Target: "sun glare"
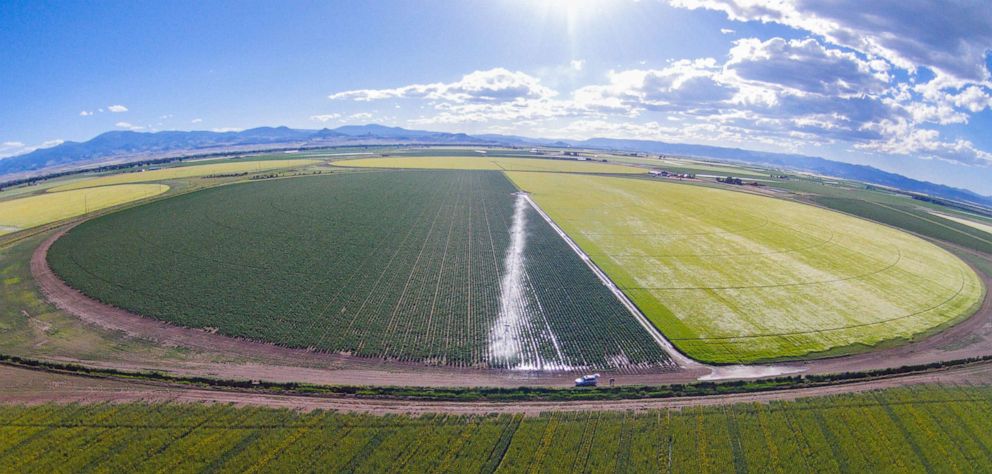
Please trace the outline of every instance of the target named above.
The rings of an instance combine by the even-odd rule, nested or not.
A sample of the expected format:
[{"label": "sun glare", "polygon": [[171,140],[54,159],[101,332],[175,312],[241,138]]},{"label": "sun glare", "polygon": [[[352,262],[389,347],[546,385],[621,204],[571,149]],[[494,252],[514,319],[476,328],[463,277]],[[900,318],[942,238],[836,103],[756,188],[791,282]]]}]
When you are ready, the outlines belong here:
[{"label": "sun glare", "polygon": [[545,25],[563,25],[567,33],[569,41],[574,43],[581,31],[596,22],[607,20],[620,10],[622,6],[632,2],[629,0],[532,0],[531,6],[543,20]]}]

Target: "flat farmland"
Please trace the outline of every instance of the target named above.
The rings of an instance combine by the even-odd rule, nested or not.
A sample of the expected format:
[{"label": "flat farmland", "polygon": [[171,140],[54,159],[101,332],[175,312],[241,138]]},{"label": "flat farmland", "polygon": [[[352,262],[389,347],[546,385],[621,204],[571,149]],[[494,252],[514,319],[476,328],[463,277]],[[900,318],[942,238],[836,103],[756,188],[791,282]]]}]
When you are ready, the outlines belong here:
[{"label": "flat farmland", "polygon": [[537,416],[428,414],[387,416],[206,404],[120,403],[0,406],[0,462],[10,472],[82,472],[94,467],[107,472],[476,472],[873,472],[990,472],[991,464],[992,389],[986,386],[933,386],[788,401],[632,412],[553,412]]},{"label": "flat farmland", "polygon": [[663,158],[665,159],[620,155],[609,155],[608,159],[612,162],[631,164],[644,165],[654,168],[676,172],[698,173],[705,173],[746,178],[750,177],[757,178],[769,178],[769,173],[741,166],[733,166],[686,159],[672,158]]},{"label": "flat farmland", "polygon": [[992,253],[992,236],[984,231],[973,226],[957,222],[929,212],[902,205],[893,205],[865,200],[840,197],[814,197],[814,201],[818,204],[843,212],[870,219],[913,232],[925,236],[945,241],[984,253]]},{"label": "flat farmland", "polygon": [[80,190],[48,193],[0,201],[0,235],[78,216],[90,212],[161,194],[169,190],[169,186],[158,184],[131,184],[127,185],[105,186]]},{"label": "flat farmland", "polygon": [[53,270],[70,285],[103,302],[175,324],[299,348],[440,365],[526,369],[611,368],[667,368],[673,366],[661,348],[526,201],[502,173],[483,171],[377,171],[245,183],[207,189],[107,215],[81,224],[54,243],[47,257]]},{"label": "flat farmland", "polygon": [[987,220],[971,219],[955,216],[950,214],[931,211],[931,214],[974,228],[985,232],[992,235],[992,223]]},{"label": "flat farmland", "polygon": [[693,358],[716,363],[751,362],[816,354],[836,354],[897,339],[908,339],[965,318],[977,309],[985,290],[979,278],[965,263],[944,250],[915,236],[867,221],[802,204],[745,193],[655,181],[564,174],[511,172],[506,174],[525,191],[586,251],[678,348]]},{"label": "flat farmland", "polygon": [[281,160],[243,161],[185,166],[179,166],[140,172],[121,173],[81,180],[51,188],[48,192],[55,192],[118,184],[147,182],[237,173],[252,173],[272,170],[307,166],[320,163],[320,160],[306,159],[286,159]]},{"label": "flat farmland", "polygon": [[379,168],[449,169],[470,170],[519,171],[567,172],[586,173],[637,174],[646,174],[646,169],[599,162],[558,159],[489,157],[482,155],[476,157],[454,156],[424,156],[373,158],[366,158],[336,161],[333,165],[348,167]]}]

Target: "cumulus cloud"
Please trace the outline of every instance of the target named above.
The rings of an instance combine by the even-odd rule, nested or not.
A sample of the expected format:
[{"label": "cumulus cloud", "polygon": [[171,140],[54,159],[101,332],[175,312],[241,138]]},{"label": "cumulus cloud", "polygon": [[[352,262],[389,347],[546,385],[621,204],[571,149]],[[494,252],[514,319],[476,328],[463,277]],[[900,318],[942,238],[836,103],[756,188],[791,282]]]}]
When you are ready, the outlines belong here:
[{"label": "cumulus cloud", "polygon": [[723,34],[734,34],[736,31],[733,29],[726,28],[722,28],[718,31]]},{"label": "cumulus cloud", "polygon": [[397,98],[420,98],[458,102],[503,102],[521,99],[536,99],[553,97],[557,92],[540,84],[539,79],[522,72],[514,72],[500,67],[483,71],[476,71],[465,75],[458,81],[447,83],[416,84],[390,89],[365,89],[340,92],[332,94],[328,97],[333,100],[347,99],[359,101],[367,101]]},{"label": "cumulus cloud", "polygon": [[957,107],[966,109],[973,113],[980,112],[988,108],[992,108],[992,97],[986,89],[974,85],[968,87],[958,94],[948,97],[949,100]]},{"label": "cumulus cloud", "polygon": [[744,80],[776,85],[802,92],[833,95],[842,98],[867,94],[877,96],[888,89],[890,79],[886,71],[879,66],[858,58],[855,54],[828,48],[814,39],[798,40],[787,40],[780,38],[773,38],[766,41],[751,38],[737,41],[729,53],[730,58],[726,65],[728,69]]},{"label": "cumulus cloud", "polygon": [[917,127],[905,120],[884,120],[880,122],[866,125],[867,128],[877,132],[881,135],[883,139],[856,144],[857,148],[885,153],[905,155],[911,155],[924,158],[937,159],[970,165],[981,166],[987,166],[992,165],[992,154],[979,149],[970,141],[961,139],[953,141],[945,141],[940,139],[940,133],[936,130]]},{"label": "cumulus cloud", "polygon": [[144,130],[146,127],[131,124],[130,122],[120,121],[115,124],[116,127],[133,131],[137,131]]},{"label": "cumulus cloud", "polygon": [[94,113],[92,111],[88,111],[84,110],[79,113],[80,116],[92,116]]},{"label": "cumulus cloud", "polygon": [[713,58],[677,61],[662,69],[613,71],[608,74],[609,84],[586,86],[574,92],[575,107],[600,112],[625,112],[629,115],[636,115],[642,110],[712,110],[713,106],[729,99],[738,91],[737,86],[721,81],[721,69]]},{"label": "cumulus cloud", "polygon": [[324,123],[341,117],[341,114],[337,113],[330,113],[332,114],[327,114],[313,115],[309,116],[310,120],[318,121]]},{"label": "cumulus cloud", "polygon": [[967,0],[930,1],[926,0],[879,0],[866,2],[858,0],[781,0],[774,2],[761,2],[753,0],[671,0],[671,5],[692,9],[708,9],[722,12],[734,21],[756,21],[782,24],[821,36],[832,43],[859,51],[867,55],[881,57],[904,69],[913,70],[921,66],[961,80],[982,81],[990,76],[984,62],[992,41],[992,10],[986,2]]},{"label": "cumulus cloud", "polygon": [[[907,81],[891,58],[844,47],[828,39],[743,38],[734,42],[725,59],[705,58],[675,60],[660,68],[640,68],[608,71],[604,80],[561,93],[542,84],[534,75],[498,68],[466,74],[457,81],[406,85],[389,89],[367,89],[339,92],[329,96],[335,100],[420,99],[421,116],[407,120],[414,125],[485,124],[488,131],[507,128],[556,136],[582,136],[605,135],[792,150],[807,150],[811,147],[837,145],[872,152],[945,160],[972,166],[992,166],[989,154],[967,140],[950,140],[942,136],[938,126],[967,123],[971,114],[992,108],[992,91],[988,82],[969,84],[944,74],[925,82]],[[749,11],[734,13],[734,19],[757,15],[761,7],[752,6]],[[354,114],[345,120],[360,120]],[[329,113],[326,120],[338,118]]]},{"label": "cumulus cloud", "polygon": [[201,118],[193,118],[195,119],[191,120],[191,123],[194,124],[202,123],[203,121],[203,119]]},{"label": "cumulus cloud", "polygon": [[60,139],[55,139],[53,140],[48,140],[36,145],[28,145],[23,142],[14,140],[0,142],[0,159],[25,154],[38,149],[53,147],[65,142]]},{"label": "cumulus cloud", "polygon": [[430,116],[425,116],[412,120],[412,124],[442,124],[473,123],[512,121],[518,124],[534,120],[565,116],[573,113],[571,102],[554,100],[516,100],[511,102],[493,103],[439,103],[434,106],[435,113]]},{"label": "cumulus cloud", "polygon": [[570,60],[570,67],[576,71],[582,71],[585,65],[585,60],[581,59]]},{"label": "cumulus cloud", "polygon": [[127,112],[128,110],[127,106],[121,105],[112,105],[107,107],[107,110],[114,113],[118,113]]}]

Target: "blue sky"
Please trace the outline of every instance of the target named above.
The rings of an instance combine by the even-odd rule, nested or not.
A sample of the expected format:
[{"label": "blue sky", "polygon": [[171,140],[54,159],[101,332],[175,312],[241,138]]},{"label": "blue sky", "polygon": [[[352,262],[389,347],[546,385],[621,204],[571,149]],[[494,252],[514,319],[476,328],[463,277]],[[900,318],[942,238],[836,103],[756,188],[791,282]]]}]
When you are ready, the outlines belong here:
[{"label": "blue sky", "polygon": [[852,1],[787,0],[767,5],[745,0],[508,0],[462,1],[330,2],[0,2],[0,156],[14,155],[64,140],[85,140],[108,130],[226,130],[268,125],[314,128],[373,122],[423,129],[573,138],[603,136],[720,145],[825,156],[992,194],[992,85],[989,78],[989,50],[992,46],[992,11],[980,2]]}]

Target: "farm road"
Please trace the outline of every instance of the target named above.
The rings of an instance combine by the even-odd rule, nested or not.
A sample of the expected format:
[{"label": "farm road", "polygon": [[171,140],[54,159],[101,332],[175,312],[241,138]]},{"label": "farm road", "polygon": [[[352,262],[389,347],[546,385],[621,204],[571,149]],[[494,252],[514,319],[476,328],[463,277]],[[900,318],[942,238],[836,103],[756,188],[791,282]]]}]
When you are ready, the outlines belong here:
[{"label": "farm road", "polygon": [[333,396],[314,396],[284,395],[188,388],[148,382],[93,378],[0,365],[0,379],[7,381],[0,388],[0,403],[8,404],[165,402],[178,403],[217,403],[241,406],[261,406],[309,411],[317,409],[376,414],[420,414],[435,413],[458,414],[518,413],[532,415],[554,411],[636,411],[745,403],[764,403],[810,397],[842,394],[921,384],[992,384],[992,363],[982,363],[932,372],[856,383],[810,388],[755,393],[661,399],[597,401],[523,401],[506,402],[460,401],[456,402],[383,399],[367,399]]}]

